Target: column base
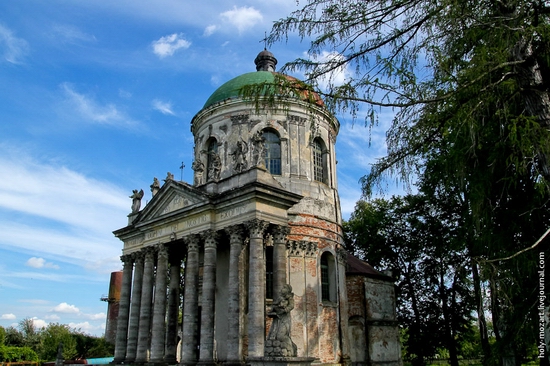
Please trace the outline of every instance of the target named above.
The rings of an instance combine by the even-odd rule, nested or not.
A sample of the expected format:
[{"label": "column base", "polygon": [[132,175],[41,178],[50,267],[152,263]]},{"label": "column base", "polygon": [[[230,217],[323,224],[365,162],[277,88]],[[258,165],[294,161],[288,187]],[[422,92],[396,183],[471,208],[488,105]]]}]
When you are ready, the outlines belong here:
[{"label": "column base", "polygon": [[223,366],[244,366],[247,364],[243,361],[238,360],[235,360],[231,361],[227,361],[223,362]]},{"label": "column base", "polygon": [[255,366],[310,366],[315,359],[311,357],[263,357],[259,358],[248,358],[246,361],[246,365]]},{"label": "column base", "polygon": [[198,366],[215,366],[218,364],[213,360],[201,360],[195,365]]}]

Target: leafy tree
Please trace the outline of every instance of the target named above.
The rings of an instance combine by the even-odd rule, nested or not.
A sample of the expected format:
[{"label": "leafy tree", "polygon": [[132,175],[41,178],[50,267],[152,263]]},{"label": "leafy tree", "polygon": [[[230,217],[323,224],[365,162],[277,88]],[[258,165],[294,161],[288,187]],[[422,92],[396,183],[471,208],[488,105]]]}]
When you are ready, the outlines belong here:
[{"label": "leafy tree", "polygon": [[70,327],[67,325],[56,323],[50,323],[43,331],[43,348],[40,354],[41,359],[46,360],[55,360],[57,356],[59,343],[63,343],[63,358],[67,360],[74,359],[77,354],[77,342]]},{"label": "leafy tree", "polygon": [[0,346],[3,346],[5,343],[6,335],[6,331],[4,327],[0,326]]},{"label": "leafy tree", "polygon": [[[298,59],[286,65],[286,70],[305,70],[307,81],[315,86],[328,81],[321,93],[330,108],[356,115],[364,105],[370,110],[366,117],[374,124],[377,107],[396,107],[395,117],[387,134],[388,155],[378,161],[362,181],[365,194],[369,196],[377,183],[387,174],[396,174],[406,182],[417,172],[426,187],[449,194],[460,204],[463,230],[478,310],[480,336],[486,364],[497,360],[492,357],[514,357],[519,363],[533,340],[535,318],[534,305],[537,285],[534,268],[535,253],[526,251],[545,232],[549,200],[550,112],[550,9],[547,2],[538,0],[437,1],[413,0],[392,1],[386,0],[360,1],[308,0],[300,9],[275,24],[267,41],[274,42],[288,38],[295,30],[301,38],[312,37],[308,59]],[[493,346],[489,344],[482,306],[481,283],[488,283],[490,291],[490,305],[496,342]],[[345,83],[337,83],[330,77],[343,70],[347,71]],[[279,81],[286,88],[308,89],[304,86]],[[549,244],[542,240],[538,250],[547,250]]]},{"label": "leafy tree", "polygon": [[11,327],[6,328],[5,345],[8,346],[12,346],[21,347],[24,345],[24,341],[23,334],[14,327],[10,326]]},{"label": "leafy tree", "polygon": [[427,360],[436,356],[442,347],[448,352],[452,365],[458,366],[459,344],[464,335],[470,333],[471,312],[474,307],[469,278],[468,258],[466,254],[455,206],[423,195],[411,195],[403,197],[394,197],[390,200],[376,199],[370,202],[359,201],[349,221],[344,224],[345,236],[348,249],[362,257],[378,268],[392,268],[398,275],[397,290],[399,322],[406,328],[405,347],[409,357],[415,365],[425,364]]}]

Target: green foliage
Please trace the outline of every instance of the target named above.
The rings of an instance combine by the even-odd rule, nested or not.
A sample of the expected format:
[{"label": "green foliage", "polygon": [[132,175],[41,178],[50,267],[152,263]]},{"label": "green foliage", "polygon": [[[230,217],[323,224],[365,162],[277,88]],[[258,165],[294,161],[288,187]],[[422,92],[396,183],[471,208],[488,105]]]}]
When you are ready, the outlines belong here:
[{"label": "green foliage", "polygon": [[15,328],[11,326],[7,328],[6,327],[5,345],[8,346],[22,347],[25,343],[24,338],[22,333]]},{"label": "green foliage", "polygon": [[39,358],[37,354],[29,347],[22,347],[8,346],[0,345],[0,362],[12,362],[31,361],[38,362]]},{"label": "green foliage", "polygon": [[[547,2],[528,0],[493,1],[359,0],[307,0],[300,9],[275,23],[269,42],[284,40],[295,31],[302,40],[311,37],[308,59],[298,59],[286,65],[285,70],[305,70],[309,82],[317,86],[328,77],[328,87],[320,92],[331,109],[356,114],[365,103],[367,123],[375,123],[372,115],[382,107],[396,108],[396,113],[387,135],[388,155],[377,162],[362,180],[365,196],[370,196],[387,175],[393,175],[408,183],[417,176],[425,208],[437,207],[439,214],[432,218],[417,208],[410,212],[423,218],[417,222],[403,214],[402,207],[412,208],[413,201],[370,202],[376,206],[366,209],[373,214],[364,224],[379,221],[382,229],[353,227],[373,239],[360,249],[372,261],[394,263],[419,286],[433,286],[439,265],[414,256],[419,250],[431,258],[453,259],[439,253],[451,244],[451,251],[465,257],[464,266],[471,274],[480,326],[479,330],[485,364],[500,364],[503,356],[515,357],[517,364],[530,353],[536,332],[536,252],[528,250],[546,230],[549,221],[550,181],[550,9]],[[443,236],[448,242],[424,235],[417,228],[424,225],[449,229]],[[488,304],[494,327],[495,343],[489,344],[482,303]],[[403,263],[419,261],[426,278],[418,277]],[[330,77],[345,68],[347,72],[345,84],[331,83]],[[413,299],[416,289],[410,286],[402,295]],[[419,239],[435,241],[428,249],[418,244]],[[547,240],[541,242],[536,251],[549,251]],[[432,196],[447,203],[439,205],[425,198]],[[385,226],[393,220],[399,223],[399,228]],[[425,344],[427,355],[437,346]],[[391,250],[404,242],[403,251]]]},{"label": "green foliage", "polygon": [[456,204],[443,197],[428,196],[419,194],[402,197],[393,197],[389,200],[377,199],[370,201],[359,201],[349,221],[344,224],[345,237],[347,249],[379,268],[390,268],[399,275],[396,283],[398,304],[398,318],[404,329],[404,347],[407,352],[407,357],[415,365],[420,365],[439,354],[442,347],[449,351],[450,355],[456,359],[461,351],[459,344],[465,335],[471,332],[471,314],[474,308],[469,271],[468,257],[465,252],[465,245]]},{"label": "green foliage", "polygon": [[76,347],[77,343],[72,331],[68,325],[56,323],[50,323],[43,331],[43,348],[40,357],[45,360],[55,360],[57,356],[59,343],[62,343],[63,347],[63,358],[69,360],[74,358],[77,354]]},{"label": "green foliage", "polygon": [[3,346],[5,344],[6,336],[6,331],[4,327],[0,326],[0,346]]}]

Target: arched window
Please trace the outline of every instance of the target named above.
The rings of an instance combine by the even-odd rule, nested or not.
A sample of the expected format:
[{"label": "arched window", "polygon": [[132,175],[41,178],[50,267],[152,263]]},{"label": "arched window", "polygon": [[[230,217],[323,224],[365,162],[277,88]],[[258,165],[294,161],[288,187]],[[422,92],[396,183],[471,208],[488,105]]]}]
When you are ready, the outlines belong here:
[{"label": "arched window", "polygon": [[214,175],[216,175],[216,171],[215,167],[216,163],[216,158],[219,158],[218,153],[218,143],[216,139],[210,138],[207,143],[207,181],[215,180],[219,178]]},{"label": "arched window", "polygon": [[279,136],[275,132],[269,131],[264,131],[263,136],[265,140],[265,165],[267,170],[273,175],[281,175],[281,145]]},{"label": "arched window", "polygon": [[336,282],[335,263],[334,258],[330,252],[324,252],[321,257],[320,263],[321,275],[321,297],[322,301],[336,302]]},{"label": "arched window", "polygon": [[313,172],[313,176],[314,180],[320,182],[327,183],[328,179],[327,164],[327,155],[324,143],[320,138],[316,138],[312,144]]}]

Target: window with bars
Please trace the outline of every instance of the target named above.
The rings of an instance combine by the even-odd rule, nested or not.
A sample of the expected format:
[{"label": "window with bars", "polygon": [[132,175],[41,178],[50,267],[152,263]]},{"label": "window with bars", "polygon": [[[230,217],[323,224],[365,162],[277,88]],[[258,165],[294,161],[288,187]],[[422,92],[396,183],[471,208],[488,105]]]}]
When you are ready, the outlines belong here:
[{"label": "window with bars", "polygon": [[281,175],[281,145],[279,136],[275,132],[269,131],[264,131],[263,136],[265,140],[265,165],[267,170],[273,175]]},{"label": "window with bars", "polygon": [[323,151],[321,143],[317,138],[313,143],[312,148],[313,152],[314,181],[324,182],[324,172],[323,155]]}]

